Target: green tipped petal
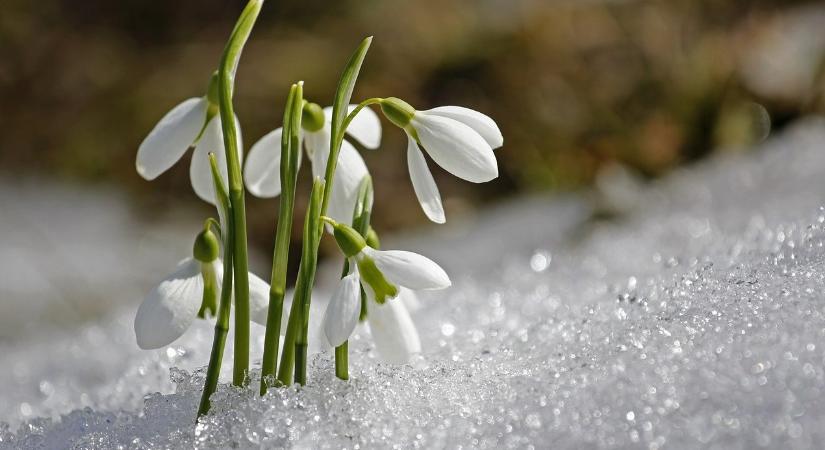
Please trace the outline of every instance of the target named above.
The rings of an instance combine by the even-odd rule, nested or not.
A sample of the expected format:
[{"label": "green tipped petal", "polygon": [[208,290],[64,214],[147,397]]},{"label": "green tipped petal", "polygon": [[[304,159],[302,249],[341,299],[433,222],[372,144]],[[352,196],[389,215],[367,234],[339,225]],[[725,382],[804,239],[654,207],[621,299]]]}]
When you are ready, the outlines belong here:
[{"label": "green tipped petal", "polygon": [[372,259],[362,254],[357,260],[358,269],[360,274],[362,283],[369,288],[367,291],[372,291],[371,293],[377,303],[382,304],[387,300],[398,296],[398,288],[387,280],[382,272],[378,268]]},{"label": "green tipped petal", "polygon": [[352,257],[360,253],[362,249],[366,246],[366,241],[356,230],[349,226],[338,222],[331,223],[334,230],[334,236],[339,247],[346,257]]}]

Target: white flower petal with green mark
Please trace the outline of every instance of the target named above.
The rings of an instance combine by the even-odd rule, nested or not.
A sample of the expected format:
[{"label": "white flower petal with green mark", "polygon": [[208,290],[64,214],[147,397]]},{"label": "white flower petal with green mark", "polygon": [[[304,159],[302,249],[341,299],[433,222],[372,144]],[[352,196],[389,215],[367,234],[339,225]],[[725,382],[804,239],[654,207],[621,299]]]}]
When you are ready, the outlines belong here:
[{"label": "white flower petal with green mark", "polygon": [[205,120],[208,103],[205,98],[190,98],[179,104],[164,116],[146,137],[139,147],[136,160],[136,168],[138,173],[147,180],[152,180],[167,170],[178,161],[194,142],[202,128]]},{"label": "white flower petal with green mark", "polygon": [[244,168],[244,177],[246,186],[250,193],[258,197],[266,198],[278,196],[281,191],[281,181],[280,174],[282,145],[282,127],[277,129],[265,135],[252,146],[247,156]]},{"label": "white flower petal with green mark", "polygon": [[[194,151],[190,165],[190,179],[194,191],[201,199],[212,204],[216,204],[214,185],[208,154],[213,153],[216,157],[217,162],[225,188],[228,190],[228,172],[220,118],[216,116],[210,120]],[[240,162],[242,159],[242,143],[240,131],[240,125],[236,117],[236,128],[238,132],[237,147]]]},{"label": "white flower petal with green mark", "polygon": [[397,250],[376,250],[366,246],[361,252],[366,256],[372,258],[377,267],[390,282],[414,290],[422,290],[443,289],[452,285],[448,275],[438,264],[426,257],[413,252]]},{"label": "white flower petal with green mark", "polygon": [[323,319],[323,330],[329,344],[334,347],[339,346],[349,339],[358,323],[361,303],[360,298],[360,280],[357,271],[353,272],[341,279],[327,306]]},{"label": "white flower petal with green mark", "polygon": [[465,124],[456,120],[437,115],[428,114],[424,112],[417,112],[412,119],[411,124],[417,133],[420,143],[438,165],[454,175],[471,182],[479,183],[492,180],[498,176],[498,166],[493,150],[481,135]]},{"label": "white flower petal with green mark", "polygon": [[503,136],[496,123],[489,116],[474,110],[468,108],[457,106],[443,106],[424,111],[422,113],[436,115],[456,120],[467,125],[483,137],[492,149],[500,148],[503,144]]},{"label": "white flower petal with green mark", "polygon": [[428,218],[435,223],[445,223],[446,220],[441,198],[438,188],[428,167],[425,159],[415,140],[408,135],[408,144],[407,155],[408,169],[415,193],[423,210]]},{"label": "white flower petal with green mark", "polygon": [[[143,349],[156,349],[170,344],[180,337],[189,328],[196,318],[203,299],[203,281],[201,269],[201,263],[190,257],[181,261],[174,272],[163,279],[149,294],[139,307],[135,318],[134,329],[138,346]],[[222,277],[222,268],[217,259],[215,263],[215,270],[218,286]]]},{"label": "white flower petal with green mark", "polygon": [[[382,132],[380,120],[378,116],[373,110],[368,107],[364,107],[359,112],[351,121],[345,132],[354,138],[365,147],[369,149],[377,149],[380,145]],[[332,107],[324,107],[325,121],[325,127],[330,128],[332,117]],[[347,113],[351,113],[358,105],[349,105]]]},{"label": "white flower petal with green mark", "polygon": [[421,346],[420,339],[414,324],[403,302],[398,299],[390,299],[382,305],[371,300],[368,309],[368,320],[370,331],[378,353],[383,361],[392,364],[405,364],[410,362],[412,356],[421,352]]}]

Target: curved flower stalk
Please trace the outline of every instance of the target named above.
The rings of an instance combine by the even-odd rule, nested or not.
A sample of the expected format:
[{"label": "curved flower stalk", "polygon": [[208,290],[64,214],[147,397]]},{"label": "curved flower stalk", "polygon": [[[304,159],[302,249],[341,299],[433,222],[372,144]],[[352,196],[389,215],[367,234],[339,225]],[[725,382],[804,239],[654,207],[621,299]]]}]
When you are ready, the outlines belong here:
[{"label": "curved flower stalk", "polygon": [[[143,349],[157,349],[170,344],[180,338],[196,319],[215,315],[223,277],[223,264],[218,255],[218,239],[208,228],[198,235],[195,242],[193,256],[180,261],[174,271],[168,275],[152,290],[139,307],[134,322],[134,328],[138,346]],[[266,325],[269,285],[264,281],[250,272],[250,303],[252,320],[262,325]]]},{"label": "curved flower stalk", "polygon": [[503,137],[496,123],[489,117],[479,112],[464,107],[452,106],[439,107],[419,112],[402,100],[391,97],[379,100],[382,111],[387,118],[406,132],[408,138],[407,153],[408,170],[416,195],[423,210],[430,220],[437,223],[444,223],[446,219],[440,193],[421,150],[421,146],[438,165],[454,175],[470,182],[479,183],[490,181],[498,176],[498,166],[493,150],[503,145]]},{"label": "curved flower stalk", "polygon": [[[227,182],[227,171],[221,119],[217,113],[218,107],[215,91],[217,82],[213,74],[209,89],[210,93],[202,97],[184,100],[165,115],[148,134],[139,147],[136,159],[136,170],[144,179],[152,180],[169,169],[182,158],[189,148],[195,147],[190,164],[190,177],[192,188],[199,197],[209,203],[216,204],[215,192],[209,165],[208,153],[213,153],[217,159],[225,187]],[[238,149],[240,158],[241,139],[239,131],[238,136]],[[236,127],[240,129],[237,117],[235,117]]]},{"label": "curved flower stalk", "polygon": [[360,288],[366,292],[369,304],[367,318],[378,351],[388,363],[407,363],[411,355],[420,352],[420,342],[413,323],[402,300],[398,299],[401,287],[416,290],[428,290],[443,289],[452,285],[449,277],[439,265],[424,256],[411,252],[395,250],[382,251],[367,246],[363,237],[351,227],[336,222],[329,218],[324,218],[333,228],[336,241],[349,262],[350,271],[341,281],[331,298],[323,319],[323,327],[326,338],[332,346],[339,346],[349,338],[358,322],[361,309]]},{"label": "curved flower stalk", "polygon": [[[256,196],[266,198],[281,195],[281,178],[280,173],[282,128],[278,128],[264,136],[251,147],[245,165],[244,178],[248,191]],[[368,174],[367,166],[357,150],[350,142],[343,140],[338,159],[338,166],[334,176],[328,215],[339,221],[346,221],[350,216],[357,198],[359,182]],[[313,103],[305,103],[303,107],[302,136],[303,145],[311,164],[313,177],[324,178],[329,152],[331,129],[332,107],[323,108]],[[371,110],[365,108],[360,110],[353,118],[347,129],[347,133],[365,147],[369,149],[376,149],[380,145],[381,127],[378,116]],[[357,105],[349,105],[349,112],[353,111]],[[298,161],[300,165],[300,152]]]}]

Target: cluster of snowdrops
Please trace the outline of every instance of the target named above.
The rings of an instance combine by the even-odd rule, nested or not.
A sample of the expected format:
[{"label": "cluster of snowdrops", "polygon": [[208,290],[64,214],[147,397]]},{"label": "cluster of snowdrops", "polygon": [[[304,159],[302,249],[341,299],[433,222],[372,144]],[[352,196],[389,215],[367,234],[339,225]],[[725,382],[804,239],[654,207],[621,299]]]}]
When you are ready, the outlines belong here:
[{"label": "cluster of snowdrops", "polygon": [[[441,198],[422,149],[441,167],[462,179],[481,184],[499,176],[494,150],[504,142],[495,121],[482,113],[454,105],[419,111],[399,98],[372,98],[351,105],[351,95],[372,38],[365,39],[355,50],[341,76],[332,107],[324,108],[304,98],[302,81],[292,85],[286,102],[283,126],[263,136],[250,148],[244,162],[239,122],[233,110],[232,98],[236,66],[264,0],[250,0],[241,14],[203,97],[186,99],[165,115],[139,146],[136,165],[139,174],[149,180],[161,175],[194,147],[190,168],[191,184],[197,196],[217,206],[217,219],[208,217],[194,241],[193,253],[155,287],[138,309],[134,325],[138,345],[145,349],[161,348],[178,339],[197,318],[215,318],[215,334],[198,415],[206,414],[210,407],[210,396],[217,387],[224,347],[234,307],[233,384],[240,386],[249,381],[249,325],[251,320],[266,326],[260,388],[261,394],[274,387],[306,382],[307,350],[310,338],[320,340],[320,347],[334,348],[336,377],[348,379],[348,340],[359,323],[366,320],[377,351],[389,363],[404,363],[421,350],[418,334],[404,302],[415,302],[415,291],[447,288],[452,283],[442,267],[424,256],[402,250],[381,250],[377,233],[370,225],[373,195],[370,173],[351,138],[367,149],[378,149],[382,133],[380,117],[369,107],[377,107],[389,122],[405,131],[408,139],[406,154],[412,186],[426,216],[438,224],[446,221]],[[248,272],[246,232],[245,190],[258,197],[281,197],[270,283]],[[316,335],[309,333],[310,309],[319,242],[326,235],[332,235],[344,257],[341,279],[328,303]],[[314,180],[304,223],[300,264],[288,316],[284,315],[284,298],[297,176],[305,150]]]}]

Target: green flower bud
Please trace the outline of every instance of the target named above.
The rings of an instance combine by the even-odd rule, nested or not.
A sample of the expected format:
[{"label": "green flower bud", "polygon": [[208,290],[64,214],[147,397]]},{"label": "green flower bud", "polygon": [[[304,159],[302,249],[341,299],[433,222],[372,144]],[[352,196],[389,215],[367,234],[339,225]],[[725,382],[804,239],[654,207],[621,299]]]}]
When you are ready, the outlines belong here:
[{"label": "green flower bud", "polygon": [[381,100],[380,104],[383,114],[394,124],[403,129],[407,127],[412,119],[416,111],[410,104],[398,98],[390,97]]},{"label": "green flower bud", "polygon": [[333,234],[339,247],[346,257],[352,257],[360,253],[360,252],[366,245],[364,238],[354,229],[347,225],[335,222],[337,223],[332,224],[334,230]]},{"label": "green flower bud", "polygon": [[382,304],[388,299],[395,298],[398,294],[398,288],[387,280],[371,258],[363,255],[356,259],[360,277],[362,282],[371,288],[374,294],[377,303]]},{"label": "green flower bud", "polygon": [[325,116],[322,108],[318,104],[310,102],[305,102],[302,111],[302,123],[301,121],[302,128],[309,132],[317,132],[323,128],[325,120]]},{"label": "green flower bud", "polygon": [[380,241],[378,236],[374,229],[370,227],[367,232],[365,239],[368,245],[373,248],[378,249],[380,248]]},{"label": "green flower bud", "polygon": [[211,262],[217,259],[219,255],[219,241],[216,235],[209,229],[204,229],[196,238],[193,247],[193,257],[200,262],[207,263]]}]

